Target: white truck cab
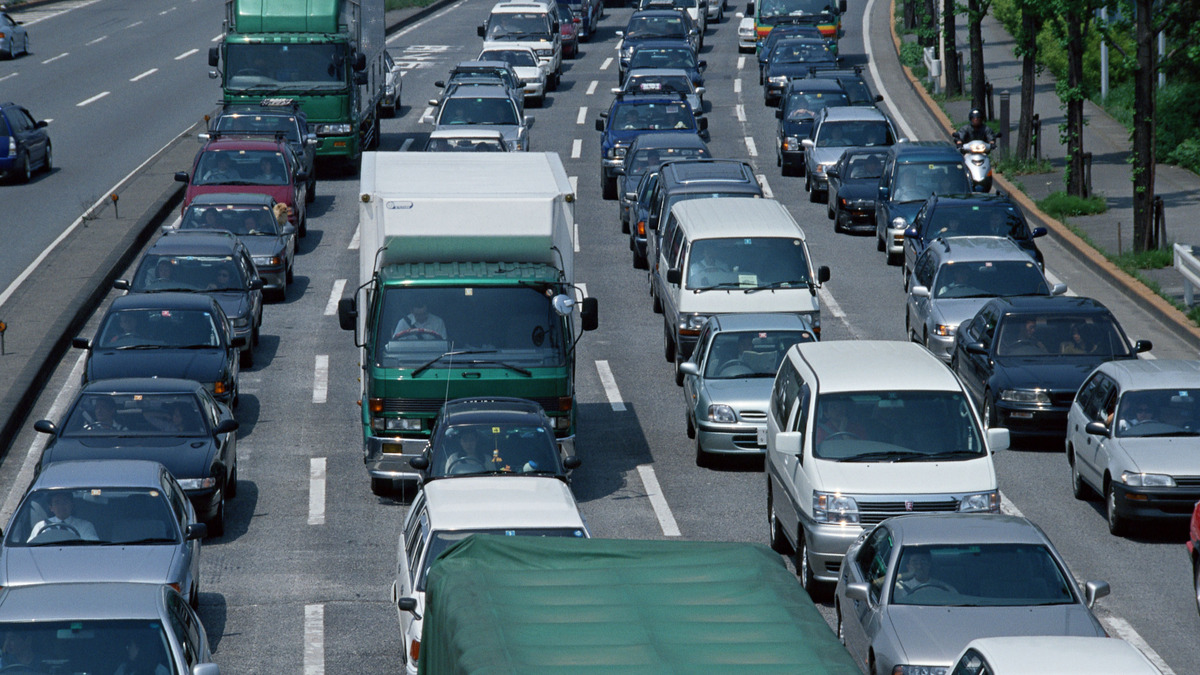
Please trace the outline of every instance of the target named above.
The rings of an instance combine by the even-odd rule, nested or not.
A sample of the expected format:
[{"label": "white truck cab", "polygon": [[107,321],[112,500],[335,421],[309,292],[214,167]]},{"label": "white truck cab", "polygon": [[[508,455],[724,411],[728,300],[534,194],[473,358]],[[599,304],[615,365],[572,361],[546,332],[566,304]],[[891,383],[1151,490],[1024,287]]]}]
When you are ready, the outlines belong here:
[{"label": "white truck cab", "polygon": [[547,75],[547,89],[557,89],[562,73],[562,42],[558,11],[553,4],[536,0],[523,0],[498,3],[494,5],[486,21],[478,27],[477,34],[484,39],[482,50],[528,47],[532,48],[541,64],[545,64]]}]

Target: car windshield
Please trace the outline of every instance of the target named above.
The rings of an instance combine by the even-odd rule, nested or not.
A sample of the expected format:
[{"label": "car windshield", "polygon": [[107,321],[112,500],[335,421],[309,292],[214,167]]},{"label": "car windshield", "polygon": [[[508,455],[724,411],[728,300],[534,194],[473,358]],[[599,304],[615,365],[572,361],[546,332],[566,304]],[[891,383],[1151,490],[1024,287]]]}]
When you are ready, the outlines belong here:
[{"label": "car windshield", "polygon": [[159,488],[96,488],[82,489],[40,489],[26,495],[12,520],[4,542],[7,547],[29,547],[52,546],[170,544],[180,542],[179,529],[166,497]]},{"label": "car windshield", "polygon": [[284,157],[281,152],[269,150],[211,150],[203,153],[199,160],[192,180],[194,185],[288,185],[290,182]]},{"label": "car windshield", "polygon": [[535,12],[525,13],[509,13],[505,12],[494,14],[489,18],[485,40],[518,40],[541,37],[550,39],[550,24],[545,14]]},{"label": "car windshield", "polygon": [[506,151],[503,140],[498,138],[466,138],[430,137],[424,150],[437,152],[470,151]]},{"label": "car windshield", "polygon": [[986,457],[986,451],[970,404],[961,391],[898,391],[882,392],[825,393],[817,399],[813,425],[814,457],[839,462],[896,462],[964,460]]},{"label": "car windshield", "polygon": [[884,146],[889,145],[893,142],[888,125],[882,121],[841,121],[837,122],[824,122],[818,129],[816,146],[821,147]]},{"label": "car windshield", "polygon": [[864,104],[869,105],[874,103],[874,99],[868,87],[864,81],[857,77],[838,77],[837,79],[845,91],[852,105],[860,105]]},{"label": "car windshield", "polygon": [[797,343],[814,341],[815,337],[808,331],[791,330],[787,331],[774,330],[770,331],[723,331],[714,336],[704,366],[704,379],[774,378],[787,349]]},{"label": "car windshield", "polygon": [[1060,605],[1076,603],[1076,597],[1070,586],[1075,582],[1063,571],[1046,545],[997,543],[950,545],[905,546],[900,552],[892,579],[891,603],[895,605],[958,607],[986,607]]},{"label": "car windshield", "polygon": [[624,33],[624,37],[637,39],[663,37],[685,37],[689,33],[682,17],[678,16],[655,16],[635,16],[631,18]]},{"label": "car windshield", "polygon": [[277,132],[282,132],[288,141],[294,143],[300,143],[299,128],[296,120],[293,116],[277,115],[259,115],[247,113],[232,113],[219,116],[214,122],[214,131],[235,134],[266,135],[274,136]]},{"label": "car windshield", "polygon": [[955,205],[939,204],[926,218],[922,230],[922,238],[927,242],[939,237],[962,236],[992,236],[1011,237],[1018,240],[1026,240],[1032,238],[1025,220],[1018,207],[1007,205]]},{"label": "car windshield", "polygon": [[803,16],[815,14],[828,14],[834,12],[833,3],[829,0],[763,0],[759,12],[759,16],[763,23],[773,23],[776,19],[786,16]]},{"label": "car windshield", "polygon": [[80,396],[67,418],[62,431],[62,437],[120,436],[177,436],[200,437],[207,436],[207,426],[195,395],[183,393],[117,393],[85,393]]},{"label": "car windshield", "polygon": [[643,75],[631,74],[626,83],[625,92],[653,94],[661,93],[690,94],[694,93],[691,81],[684,75]]},{"label": "car windshield", "polygon": [[345,43],[278,44],[274,43],[230,43],[225,44],[225,80],[227,88],[233,90],[251,90],[268,93],[317,90],[323,92],[334,92],[346,89],[349,82]]},{"label": "car windshield", "polygon": [[1128,342],[1111,315],[1083,314],[1061,315],[1019,315],[1006,317],[998,330],[996,356],[1047,357],[1086,356],[1093,360],[1099,357],[1104,360],[1132,355]]},{"label": "car windshield", "polygon": [[240,268],[232,256],[197,256],[145,255],[135,275],[130,289],[134,292],[196,291],[244,290],[247,284]]},{"label": "car windshield", "polygon": [[853,180],[878,179],[882,174],[885,154],[877,152],[852,152],[845,158],[846,174],[843,178]]},{"label": "car windshield", "polygon": [[185,213],[178,229],[217,229],[231,232],[240,236],[276,236],[278,232],[278,224],[270,207],[263,205],[248,206],[226,205],[191,205]]},{"label": "car windshield", "polygon": [[688,70],[696,69],[696,61],[693,52],[688,48],[646,48],[635,50],[631,57],[629,67],[631,71],[637,68],[678,68]]},{"label": "car windshield", "polygon": [[[169,640],[163,624],[157,620],[148,619],[106,620],[20,621],[0,622],[5,670],[14,673],[127,673],[144,671],[130,663],[130,654],[136,654],[138,663],[147,665],[145,672],[174,674],[180,672],[175,668]],[[116,617],[127,611],[137,611],[113,605],[110,610]]]},{"label": "car windshield", "polygon": [[786,117],[793,120],[813,118],[822,108],[849,105],[849,100],[844,92],[815,91],[813,92],[794,92],[789,94],[784,104],[784,108],[787,112]]},{"label": "car windshield", "polygon": [[445,551],[452,545],[461,541],[473,534],[488,534],[502,536],[559,537],[588,538],[588,533],[580,528],[515,528],[511,529],[481,529],[454,531],[434,531],[431,536],[428,550],[425,555],[419,578],[415,586],[415,590],[424,591],[426,587],[426,578],[430,565]]},{"label": "car windshield", "polygon": [[481,53],[478,60],[495,61],[504,61],[515,67],[538,67],[538,62],[536,56],[530,51],[512,49],[510,50],[488,50]]},{"label": "car windshield", "polygon": [[802,239],[793,237],[730,237],[698,240],[691,247],[687,255],[686,267],[687,273],[682,287],[692,290],[720,288],[739,290],[808,288],[809,282],[808,264]]},{"label": "car windshield", "polygon": [[222,342],[215,319],[210,312],[202,310],[154,309],[130,309],[109,313],[92,347],[97,350],[108,349],[124,350],[157,347],[177,348],[220,347]]},{"label": "car windshield", "polygon": [[772,51],[769,60],[775,63],[790,63],[835,61],[836,57],[823,43],[787,40],[778,43]]},{"label": "car windshield", "polygon": [[[1122,396],[1117,412],[1116,435],[1120,437],[1142,437],[1193,436],[1200,435],[1200,389],[1187,388],[1183,389],[1132,390]],[[1147,450],[1162,446],[1147,446]]]},{"label": "car windshield", "polygon": [[[532,284],[525,287],[489,287],[385,288],[380,325],[392,328],[376,345],[374,357],[377,366],[413,368],[428,364],[430,370],[464,369],[507,369],[519,375],[513,368],[559,367],[567,361],[566,320],[557,314],[544,288]],[[428,369],[415,376],[429,376]]]},{"label": "car windshield", "polygon": [[515,104],[508,98],[479,98],[467,96],[456,96],[444,100],[438,120],[438,125],[476,125],[515,126],[520,124]]},{"label": "car windshield", "polygon": [[627,169],[627,175],[638,175],[652,167],[656,167],[663,162],[681,159],[692,159],[707,158],[711,156],[707,149],[702,147],[690,147],[686,148],[648,148],[640,149],[631,156]]},{"label": "car windshield", "polygon": [[559,473],[557,446],[551,428],[522,424],[456,424],[446,429],[430,452],[429,476],[437,477],[501,473],[525,474],[539,472]]},{"label": "car windshield", "polygon": [[632,103],[617,104],[611,116],[610,128],[619,131],[652,130],[695,130],[696,124],[692,111],[686,104],[658,102]]},{"label": "car windshield", "polygon": [[893,178],[891,200],[895,202],[924,202],[931,194],[957,194],[971,191],[964,164],[960,161],[945,163],[915,163],[897,164]]},{"label": "car windshield", "polygon": [[1050,289],[1037,264],[1031,259],[1027,261],[1007,261],[960,262],[944,264],[938,271],[933,283],[932,296],[938,299],[975,298],[1028,295],[1050,295]]}]

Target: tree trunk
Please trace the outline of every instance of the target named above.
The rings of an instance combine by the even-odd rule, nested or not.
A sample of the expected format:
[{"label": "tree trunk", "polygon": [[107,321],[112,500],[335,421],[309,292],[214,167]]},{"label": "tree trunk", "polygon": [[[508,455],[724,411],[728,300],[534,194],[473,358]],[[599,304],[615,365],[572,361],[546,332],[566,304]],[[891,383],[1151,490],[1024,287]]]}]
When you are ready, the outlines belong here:
[{"label": "tree trunk", "polygon": [[944,47],[942,57],[943,68],[946,75],[946,96],[958,96],[962,94],[962,78],[958,68],[956,38],[955,0],[943,0],[943,25]]},{"label": "tree trunk", "polygon": [[987,6],[978,0],[968,0],[968,25],[971,74],[972,107],[985,111],[985,86],[986,82],[981,25],[983,18],[986,14]]},{"label": "tree trunk", "polygon": [[918,30],[919,43],[923,47],[929,47],[937,45],[936,37],[937,33],[937,13],[935,0],[912,0],[915,2],[920,2],[920,12],[919,22],[922,24]]},{"label": "tree trunk", "polygon": [[1024,12],[1022,19],[1022,68],[1018,133],[1015,151],[1018,159],[1024,162],[1033,159],[1033,121],[1035,101],[1037,68],[1037,37],[1040,27],[1040,21],[1030,12]]},{"label": "tree trunk", "polygon": [[1137,69],[1134,76],[1135,95],[1134,99],[1133,160],[1133,250],[1140,252],[1164,244],[1153,239],[1156,156],[1156,78],[1157,70],[1156,35],[1150,23],[1153,12],[1153,0],[1137,0],[1135,33]]},{"label": "tree trunk", "polygon": [[1084,48],[1083,39],[1083,23],[1087,19],[1074,9],[1066,15],[1068,45],[1067,88],[1065,99],[1067,111],[1066,126],[1064,130],[1064,139],[1067,149],[1066,186],[1068,194],[1079,197],[1086,197],[1083,171],[1084,159],[1083,133],[1085,122],[1083,111],[1085,96],[1084,90],[1083,69]]}]

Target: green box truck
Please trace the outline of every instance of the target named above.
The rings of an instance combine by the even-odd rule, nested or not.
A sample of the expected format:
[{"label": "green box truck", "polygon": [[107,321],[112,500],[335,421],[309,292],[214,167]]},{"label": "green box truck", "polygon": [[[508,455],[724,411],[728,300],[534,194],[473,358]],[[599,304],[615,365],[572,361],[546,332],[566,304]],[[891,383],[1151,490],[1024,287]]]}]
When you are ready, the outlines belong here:
[{"label": "green box truck", "polygon": [[574,284],[574,193],[557,153],[442,153],[370,152],[363,154],[359,214],[360,287],[338,304],[340,327],[355,331],[356,345],[361,347],[363,456],[377,494],[414,484],[418,475],[408,462],[426,447],[432,421],[446,400],[469,396],[514,396],[536,401],[548,412],[565,455],[574,455],[575,407],[575,346],[581,331],[597,326],[596,299],[583,299]]},{"label": "green box truck", "polygon": [[225,34],[219,45],[209,51],[210,77],[221,79],[225,104],[259,104],[264,98],[298,101],[318,139],[317,157],[340,162],[352,170],[357,170],[361,152],[378,145],[380,106],[386,81],[384,0],[226,0]]}]

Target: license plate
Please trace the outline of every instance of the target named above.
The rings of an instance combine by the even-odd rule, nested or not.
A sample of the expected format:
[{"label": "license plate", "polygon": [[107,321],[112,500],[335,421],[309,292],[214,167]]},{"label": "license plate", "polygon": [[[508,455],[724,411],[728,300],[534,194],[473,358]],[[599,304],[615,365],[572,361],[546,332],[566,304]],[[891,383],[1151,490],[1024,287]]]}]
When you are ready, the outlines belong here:
[{"label": "license plate", "polygon": [[756,436],[757,446],[766,448],[767,444],[767,428],[759,428],[756,430],[757,438]]}]

